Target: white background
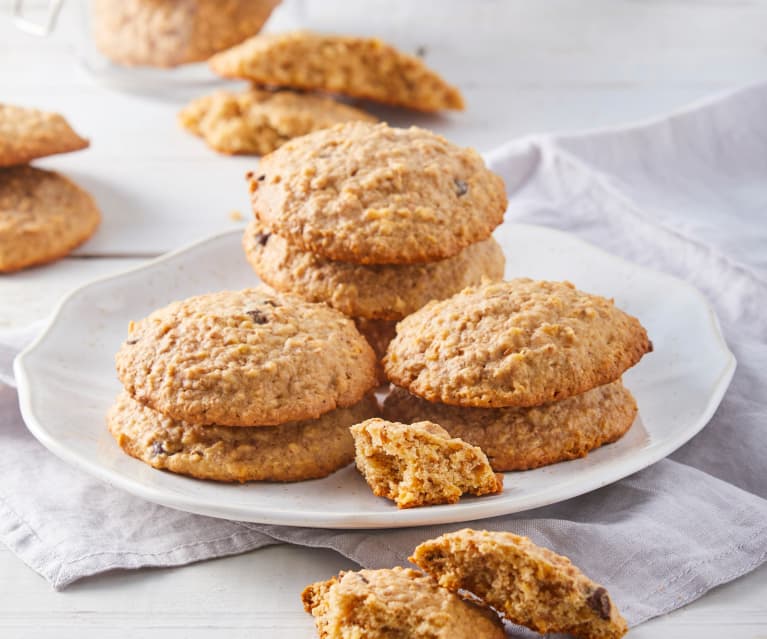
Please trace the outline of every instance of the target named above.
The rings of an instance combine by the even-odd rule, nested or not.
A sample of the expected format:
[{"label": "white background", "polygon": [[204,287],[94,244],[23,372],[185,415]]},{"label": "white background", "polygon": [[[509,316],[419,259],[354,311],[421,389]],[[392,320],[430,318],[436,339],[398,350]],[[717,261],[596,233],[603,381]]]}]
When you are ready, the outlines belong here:
[{"label": "white background", "polygon": [[[308,0],[282,8],[269,27],[280,30],[296,24],[344,33],[379,35],[410,52],[425,46],[425,60],[463,90],[469,109],[464,113],[430,117],[377,108],[376,113],[396,124],[420,123],[483,152],[513,137],[543,131],[588,128],[645,118],[721,90],[767,77],[767,2],[596,0],[581,1],[451,0]],[[241,223],[230,218],[233,211],[248,215],[243,173],[256,164],[254,158],[220,158],[178,127],[174,116],[188,94],[171,88],[127,94],[105,89],[78,67],[74,50],[81,33],[74,0],[70,0],[55,37],[43,41],[15,32],[9,20],[11,0],[0,0],[0,100],[61,111],[92,144],[90,150],[39,162],[66,173],[96,195],[105,217],[99,233],[74,256],[47,267],[0,277],[0,328],[17,327],[47,315],[59,297],[79,283],[137,264],[141,260]],[[165,639],[208,637],[313,637],[312,620],[301,610],[299,594],[304,585],[352,565],[332,552],[282,546],[178,569],[121,572],[87,580],[58,594],[6,549],[0,547],[0,637],[161,637]],[[767,566],[705,596],[693,605],[631,631],[631,637],[767,637]]]}]

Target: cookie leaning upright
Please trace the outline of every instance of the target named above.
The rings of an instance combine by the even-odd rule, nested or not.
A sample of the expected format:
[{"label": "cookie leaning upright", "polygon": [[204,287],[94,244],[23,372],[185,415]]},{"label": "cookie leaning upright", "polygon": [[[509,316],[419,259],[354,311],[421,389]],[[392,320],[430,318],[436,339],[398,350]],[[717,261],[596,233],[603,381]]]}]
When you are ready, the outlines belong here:
[{"label": "cookie leaning upright", "polygon": [[449,299],[431,303],[402,321],[384,359],[385,372],[391,381],[425,400],[467,407],[524,407],[562,400],[614,381],[652,349],[647,333],[638,320],[617,308],[612,300],[578,291],[571,283],[540,281],[522,278],[467,289]]},{"label": "cookie leaning upright", "polygon": [[503,180],[487,168],[478,153],[472,149],[458,147],[440,136],[420,128],[398,129],[386,125],[352,122],[326,129],[292,140],[262,159],[257,171],[248,175],[254,213],[261,224],[298,248],[333,260],[364,264],[407,264],[440,260],[454,256],[469,245],[486,239],[501,222],[507,205]]},{"label": "cookie leaning upright", "polygon": [[130,325],[129,334],[116,356],[117,372],[125,388],[134,399],[172,418],[191,424],[211,424],[231,426],[262,426],[315,418],[338,407],[345,407],[359,402],[376,383],[375,355],[349,318],[324,305],[307,303],[295,297],[275,294],[264,290],[247,289],[208,294],[173,303]]}]

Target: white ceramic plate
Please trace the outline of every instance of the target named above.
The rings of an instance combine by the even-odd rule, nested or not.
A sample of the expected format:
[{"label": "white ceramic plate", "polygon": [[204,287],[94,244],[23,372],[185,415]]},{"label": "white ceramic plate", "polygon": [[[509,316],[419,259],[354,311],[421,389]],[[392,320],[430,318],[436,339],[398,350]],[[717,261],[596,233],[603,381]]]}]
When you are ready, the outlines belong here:
[{"label": "white ceramic plate", "polygon": [[31,432],[55,454],[85,471],[145,499],[179,509],[217,517],[266,523],[321,527],[352,528],[400,527],[463,521],[515,512],[554,503],[599,488],[648,466],[671,453],[703,428],[719,403],[733,375],[736,362],[723,340],[714,314],[698,291],[676,279],[629,264],[563,233],[537,227],[506,224],[495,233],[507,256],[506,277],[523,276],[545,279],[570,279],[581,289],[615,298],[617,305],[642,319],[656,348],[623,378],[636,397],[641,415],[625,437],[580,459],[526,472],[507,473],[502,495],[462,499],[459,504],[398,511],[389,501],[374,497],[352,465],[324,479],[290,484],[251,483],[244,485],[226,485],[192,479],[157,470],[124,454],[106,430],[104,416],[119,389],[112,358],[126,334],[128,323],[175,299],[221,289],[239,289],[258,283],[242,254],[239,231],[221,234],[125,273],[90,283],[65,298],[44,334],[15,360],[15,368],[22,413]]}]

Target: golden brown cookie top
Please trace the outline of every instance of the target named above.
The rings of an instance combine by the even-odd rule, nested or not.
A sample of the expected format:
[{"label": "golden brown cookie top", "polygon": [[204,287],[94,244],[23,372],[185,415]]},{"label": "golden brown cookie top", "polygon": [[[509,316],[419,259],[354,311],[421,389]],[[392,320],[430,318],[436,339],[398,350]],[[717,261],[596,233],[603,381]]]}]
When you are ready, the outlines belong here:
[{"label": "golden brown cookie top", "polygon": [[94,233],[100,222],[100,214],[94,199],[84,190],[65,177],[54,172],[23,165],[0,169],[0,272],[11,271],[47,262],[64,256]]},{"label": "golden brown cookie top", "polygon": [[0,167],[24,164],[41,157],[83,149],[89,146],[88,140],[81,138],[70,126],[61,114],[45,112],[37,109],[0,103]]},{"label": "golden brown cookie top", "polygon": [[502,625],[495,614],[465,601],[435,583],[431,578],[411,569],[398,567],[390,569],[368,570],[343,572],[328,581],[311,584],[303,590],[302,599],[306,611],[313,615],[320,638],[355,637],[370,639],[388,639],[392,637],[407,637],[413,639],[504,639],[505,635]]},{"label": "golden brown cookie top", "polygon": [[578,291],[570,282],[537,281],[522,278],[467,289],[447,300],[431,303],[398,323],[397,335],[389,346],[384,362],[386,374],[392,382],[427,400],[472,407],[530,406],[561,400],[615,380],[652,348],[646,332],[637,319],[616,308],[612,300]]},{"label": "golden brown cookie top", "polygon": [[452,591],[461,590],[467,591],[505,615],[510,620],[542,633],[566,632],[585,639],[617,639],[627,633],[627,625],[604,588],[587,577],[565,557],[537,545],[528,538],[505,532],[463,529],[424,542],[415,549],[410,560],[438,581],[440,585]]},{"label": "golden brown cookie top", "polygon": [[471,244],[486,239],[501,222],[507,205],[503,180],[487,168],[482,159],[474,150],[453,145],[442,137],[421,128],[397,129],[386,125],[352,122],[316,132],[293,140],[261,159],[257,170],[248,175],[254,212],[262,224],[300,249],[321,255],[329,259],[364,264],[405,264],[438,260],[453,256]]},{"label": "golden brown cookie top", "polygon": [[448,84],[418,58],[401,52],[378,39],[320,34],[306,31],[259,35],[214,56],[208,61],[215,72],[226,77],[247,79],[258,85],[278,86],[338,93],[428,112],[449,109],[464,109],[464,101],[458,89]]},{"label": "golden brown cookie top", "polygon": [[503,277],[505,259],[501,247],[492,237],[469,246],[453,257],[434,262],[399,265],[363,265],[329,260],[315,254],[296,248],[277,234],[270,234],[254,220],[248,225],[243,238],[243,246],[248,260],[262,279],[276,289],[296,294],[309,301],[324,302],[346,314],[357,318],[399,320],[435,299],[444,299],[471,285],[480,284],[484,279],[497,280]]},{"label": "golden brown cookie top", "polygon": [[130,325],[128,337],[115,356],[118,374],[126,389],[135,399],[171,417],[191,423],[236,426],[274,425],[289,421],[311,419],[336,408],[355,404],[376,384],[375,355],[349,318],[324,305],[307,303],[294,296],[277,294],[257,289],[206,294],[173,303]]},{"label": "golden brown cookie top", "polygon": [[180,112],[179,119],[182,125],[193,133],[204,138],[210,147],[220,152],[230,154],[254,154],[261,155],[271,152],[292,138],[348,121],[357,120],[375,122],[377,118],[359,109],[335,101],[327,97],[286,91],[273,92],[254,88],[240,93],[221,91],[195,99]]}]

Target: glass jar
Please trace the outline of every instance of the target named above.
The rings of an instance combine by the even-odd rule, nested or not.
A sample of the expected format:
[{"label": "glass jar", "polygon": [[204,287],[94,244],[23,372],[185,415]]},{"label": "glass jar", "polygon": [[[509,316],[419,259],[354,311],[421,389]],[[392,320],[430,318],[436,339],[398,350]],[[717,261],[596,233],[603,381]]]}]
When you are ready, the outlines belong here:
[{"label": "glass jar", "polygon": [[62,13],[65,0],[49,0],[44,15],[28,16],[24,0],[14,0],[14,17],[17,27],[34,35],[47,36],[57,29],[72,35],[79,62],[100,82],[120,88],[166,88],[172,84],[197,84],[218,81],[203,62],[215,53],[235,45],[258,32],[281,0],[70,0]]}]

